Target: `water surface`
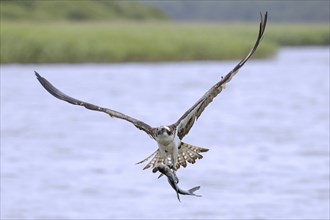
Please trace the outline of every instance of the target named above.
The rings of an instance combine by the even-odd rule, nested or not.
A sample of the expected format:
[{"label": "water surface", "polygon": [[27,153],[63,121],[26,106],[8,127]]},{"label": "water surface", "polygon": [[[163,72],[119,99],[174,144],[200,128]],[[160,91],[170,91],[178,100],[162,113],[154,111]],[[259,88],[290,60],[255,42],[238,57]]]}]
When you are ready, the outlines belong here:
[{"label": "water surface", "polygon": [[150,170],[142,171],[143,166],[134,164],[149,155],[156,149],[156,143],[145,134],[127,122],[111,118],[106,114],[95,112],[57,100],[46,92],[36,80],[33,71],[36,70],[62,90],[74,97],[117,110],[142,120],[153,126],[173,123],[215,83],[235,65],[238,61],[212,62],[102,64],[22,65],[1,65],[1,218],[12,219],[110,219],[118,218],[143,219],[199,219],[329,219],[329,48],[284,48],[272,60],[250,60],[233,79],[224,91],[211,103],[185,138],[185,142],[210,149],[198,163],[179,170],[180,187],[187,189],[197,185],[202,186],[198,192],[203,198],[181,196],[181,204],[177,200],[175,193],[164,178],[159,179]]}]

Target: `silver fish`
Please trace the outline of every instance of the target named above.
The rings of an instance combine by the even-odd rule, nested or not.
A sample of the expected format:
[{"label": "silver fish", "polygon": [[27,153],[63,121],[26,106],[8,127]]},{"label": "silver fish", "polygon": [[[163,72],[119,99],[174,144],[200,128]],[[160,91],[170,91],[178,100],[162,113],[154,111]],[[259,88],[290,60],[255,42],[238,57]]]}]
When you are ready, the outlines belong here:
[{"label": "silver fish", "polygon": [[179,180],[175,173],[175,171],[169,167],[165,165],[158,165],[158,166],[154,168],[156,169],[163,174],[167,176],[169,184],[170,184],[175,191],[176,191],[178,200],[181,202],[180,199],[179,194],[186,195],[191,195],[199,197],[201,197],[201,195],[197,195],[193,193],[199,189],[200,189],[200,186],[197,186],[192,188],[188,190],[184,190],[180,188],[179,188],[178,184]]}]

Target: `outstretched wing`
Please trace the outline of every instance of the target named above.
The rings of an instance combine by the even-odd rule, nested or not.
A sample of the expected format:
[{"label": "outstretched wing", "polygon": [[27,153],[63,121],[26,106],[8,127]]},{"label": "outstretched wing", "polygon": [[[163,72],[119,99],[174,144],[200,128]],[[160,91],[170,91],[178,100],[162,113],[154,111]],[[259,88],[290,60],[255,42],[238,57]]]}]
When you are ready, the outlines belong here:
[{"label": "outstretched wing", "polygon": [[259,33],[255,44],[247,56],[240,61],[226,76],[221,78],[221,80],[205,93],[191,108],[187,110],[179,120],[175,123],[170,126],[176,127],[178,136],[181,139],[189,132],[194,123],[212,100],[222,91],[225,86],[246,62],[253,55],[257,48],[263,35],[266,26],[267,18],[267,11],[264,17],[260,14],[261,19],[259,29]]},{"label": "outstretched wing", "polygon": [[106,108],[100,107],[96,105],[85,102],[71,97],[65,94],[53,86],[51,83],[41,76],[35,71],[36,76],[38,80],[45,89],[51,94],[55,97],[61,100],[65,101],[74,105],[79,105],[91,110],[103,112],[111,116],[112,117],[123,119],[127,121],[132,123],[133,125],[139,129],[144,131],[154,139],[154,135],[153,128],[147,124],[143,122],[129,116],[113,110]]}]

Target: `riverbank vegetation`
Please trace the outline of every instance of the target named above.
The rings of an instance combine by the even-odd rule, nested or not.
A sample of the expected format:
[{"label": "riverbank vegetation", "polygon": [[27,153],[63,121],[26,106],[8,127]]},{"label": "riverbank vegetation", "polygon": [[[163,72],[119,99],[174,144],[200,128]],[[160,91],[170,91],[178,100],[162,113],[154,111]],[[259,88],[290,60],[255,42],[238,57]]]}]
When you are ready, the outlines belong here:
[{"label": "riverbank vegetation", "polygon": [[81,22],[86,21],[104,21],[127,20],[162,20],[167,19],[167,16],[159,9],[150,5],[141,4],[136,1],[97,1],[93,0],[71,1],[52,1],[48,0],[43,1],[37,0],[5,0],[0,2],[0,10],[1,20],[10,21],[28,21],[35,22],[46,21],[50,22],[55,21],[77,21]]},{"label": "riverbank vegetation", "polygon": [[[1,63],[70,63],[93,62],[99,63],[118,62],[133,62],[146,61],[150,62],[165,61],[208,60],[239,59],[249,51],[255,41],[258,30],[258,23],[241,24],[233,23],[228,24],[153,22],[75,22],[60,22],[46,23],[1,21]],[[274,55],[278,46],[319,45],[329,45],[329,29],[327,25],[310,25],[268,24],[262,43],[254,57],[259,58],[268,57]]]},{"label": "riverbank vegetation", "polygon": [[[0,63],[71,63],[94,62],[98,63],[119,62],[137,62],[144,61],[148,62],[169,61],[210,60],[239,59],[246,55],[254,43],[258,32],[258,22],[256,13],[243,7],[243,3],[232,3],[202,4],[205,12],[219,15],[218,11],[225,10],[230,14],[234,14],[235,19],[247,21],[246,13],[253,18],[253,22],[243,23],[229,22],[199,23],[192,18],[187,23],[175,22],[168,8],[161,4],[153,4],[143,1],[80,1],[78,5],[76,1],[45,1],[31,0],[27,1],[15,0],[1,1],[0,14],[0,38],[1,42]],[[254,57],[259,58],[273,56],[279,46],[314,45],[329,45],[329,29],[327,24],[319,25],[313,23],[305,24],[275,24],[270,16],[263,41]],[[181,9],[194,8],[185,13],[196,16],[202,12],[199,7],[192,7],[197,3],[189,2],[182,3]],[[274,16],[280,14],[276,7],[285,5],[267,5]],[[296,5],[286,5],[287,10],[294,10]],[[236,11],[239,5],[243,11],[232,13],[228,11]],[[322,5],[316,4],[315,6],[322,11]],[[172,2],[173,6],[177,6],[178,2]],[[191,7],[182,7],[188,3]],[[306,18],[303,12],[300,17]]]}]

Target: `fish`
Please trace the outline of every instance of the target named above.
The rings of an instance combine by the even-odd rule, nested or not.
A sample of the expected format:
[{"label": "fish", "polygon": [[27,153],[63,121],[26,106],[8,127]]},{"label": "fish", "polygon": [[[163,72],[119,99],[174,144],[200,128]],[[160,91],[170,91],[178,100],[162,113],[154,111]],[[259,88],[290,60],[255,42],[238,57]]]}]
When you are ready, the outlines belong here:
[{"label": "fish", "polygon": [[[171,186],[176,192],[178,200],[181,202],[179,194],[186,195],[190,195],[198,197],[201,197],[201,195],[198,195],[194,193],[196,191],[200,189],[200,186],[197,186],[192,188],[188,190],[184,190],[182,189],[178,186],[179,180],[174,170],[169,167],[169,166],[161,164],[160,164],[153,169],[160,171],[159,172],[162,174],[166,176],[167,176],[168,181]],[[158,176],[161,177],[162,175]]]}]

